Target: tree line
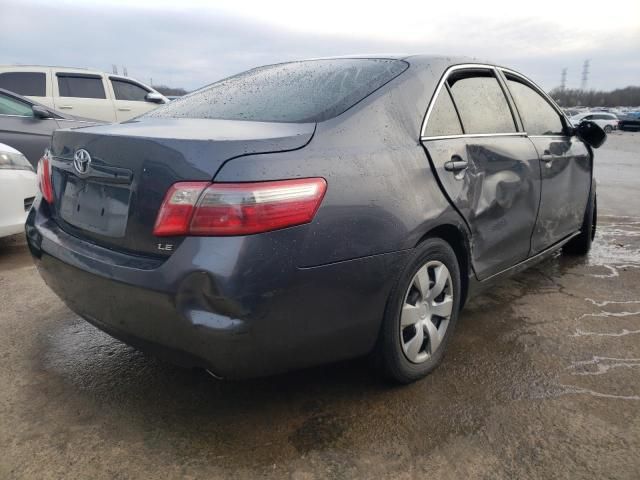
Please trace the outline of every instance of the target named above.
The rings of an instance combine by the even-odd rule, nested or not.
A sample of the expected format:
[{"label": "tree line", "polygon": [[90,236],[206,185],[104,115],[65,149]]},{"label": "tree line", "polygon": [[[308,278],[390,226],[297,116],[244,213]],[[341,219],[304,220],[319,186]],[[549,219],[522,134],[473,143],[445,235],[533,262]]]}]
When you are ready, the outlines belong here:
[{"label": "tree line", "polygon": [[160,93],[166,96],[181,96],[185,95],[189,92],[183,88],[175,87],[171,87],[164,85],[157,86],[153,86],[154,89]]},{"label": "tree line", "polygon": [[550,96],[562,107],[584,106],[591,107],[640,106],[640,86],[627,86],[629,87],[614,90],[609,92],[597,90],[566,89],[556,88],[549,92]]}]

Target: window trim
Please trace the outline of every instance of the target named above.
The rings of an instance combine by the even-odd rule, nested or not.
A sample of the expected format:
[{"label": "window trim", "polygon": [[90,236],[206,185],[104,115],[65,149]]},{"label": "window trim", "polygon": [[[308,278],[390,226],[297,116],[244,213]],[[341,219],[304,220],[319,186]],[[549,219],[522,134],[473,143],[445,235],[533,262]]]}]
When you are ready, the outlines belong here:
[{"label": "window trim", "polygon": [[[520,117],[516,113],[511,104],[510,94],[502,83],[498,68],[494,65],[478,63],[469,63],[465,64],[454,65],[447,68],[442,76],[430,101],[421,127],[420,140],[427,140],[482,137],[503,136],[526,136],[526,132],[524,132],[519,123]],[[447,82],[449,76],[454,72],[461,70],[475,70],[491,70],[502,91],[511,113],[516,132],[503,132],[476,134],[468,134],[466,133],[454,135],[440,136],[426,136],[426,127],[435,104],[435,102],[443,87]],[[457,113],[457,106],[452,95],[452,100]],[[464,125],[459,117],[462,126],[464,131]]]},{"label": "window trim", "polygon": [[85,78],[100,79],[104,78],[101,75],[97,74],[86,73],[80,72],[77,73],[73,72],[56,72],[55,75],[57,77],[72,77]]},{"label": "window trim", "polygon": [[464,135],[464,126],[462,122],[457,106],[453,100],[453,96],[449,86],[447,82],[445,82],[444,87],[444,92],[442,89],[439,95],[435,98],[434,107],[441,95],[446,95],[449,99],[454,110],[455,116],[458,122],[459,129],[462,133],[458,134],[442,135],[430,135],[429,138],[449,138],[454,137],[460,135]]},{"label": "window trim", "polygon": [[[117,94],[113,82],[116,81],[130,84],[138,87],[144,90],[149,94],[155,92],[150,88],[145,86],[133,80],[116,76],[109,75],[108,78],[110,87],[113,92],[113,101],[132,101],[141,102],[140,100],[127,100],[117,99]],[[141,101],[144,102],[148,102],[146,99]]]},{"label": "window trim", "polygon": [[[486,64],[478,63],[469,63],[450,66],[446,69],[441,78],[429,103],[420,131],[420,140],[431,140],[480,137],[503,136],[526,136],[532,138],[542,137],[547,138],[552,136],[565,138],[568,134],[560,135],[556,134],[552,135],[528,135],[524,128],[521,115],[517,108],[511,92],[508,87],[505,73],[518,77],[523,83],[531,88],[539,94],[545,99],[561,118],[565,131],[571,124],[568,118],[552,98],[534,82],[523,75],[509,68]],[[464,134],[441,136],[426,136],[426,127],[437,98],[441,90],[446,83],[450,74],[456,70],[473,69],[486,69],[493,70],[497,80],[501,87],[514,117],[517,132],[482,134]]]},{"label": "window trim", "polygon": [[527,86],[543,97],[543,98],[556,112],[560,117],[564,132],[562,135],[558,134],[538,135],[526,135],[530,138],[541,138],[560,137],[565,138],[568,136],[566,132],[571,124],[567,116],[564,112],[549,95],[534,82],[523,75],[511,69],[504,67],[496,67],[503,77],[508,92],[510,97],[513,102],[515,110],[524,129],[524,123],[512,93],[508,88],[508,79],[506,75],[507,74],[517,77]]},{"label": "window trim", "polygon": [[[62,72],[55,72],[56,79],[54,83],[55,87],[54,97],[60,98],[71,99],[100,100],[110,100],[107,85],[105,85],[105,80],[103,76],[99,74],[88,73]],[[99,80],[102,86],[104,97],[89,97],[67,96],[63,96],[60,91],[60,78],[79,78]]]}]

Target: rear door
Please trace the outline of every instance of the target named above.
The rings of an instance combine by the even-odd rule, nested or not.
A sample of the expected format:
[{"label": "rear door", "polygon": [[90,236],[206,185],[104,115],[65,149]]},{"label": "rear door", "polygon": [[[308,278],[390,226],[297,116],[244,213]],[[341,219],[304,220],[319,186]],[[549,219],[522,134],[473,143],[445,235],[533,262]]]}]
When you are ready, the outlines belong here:
[{"label": "rear door", "polygon": [[112,99],[107,94],[107,90],[103,76],[95,74],[57,71],[54,77],[54,98],[55,108],[64,112],[75,116],[112,122],[116,120],[115,110]]},{"label": "rear door", "polygon": [[110,77],[109,79],[113,93],[114,102],[116,109],[116,121],[121,122],[142,114],[150,110],[159,106],[159,104],[146,101],[146,96],[150,91],[138,83],[131,80],[123,79],[114,77]]},{"label": "rear door", "polygon": [[559,241],[578,230],[581,226],[591,186],[592,170],[592,159],[586,147],[576,136],[569,136],[563,115],[535,85],[515,72],[503,71],[509,91],[514,100],[529,139],[534,144],[540,158],[541,184],[540,209],[532,238],[531,255],[535,254]]},{"label": "rear door", "polygon": [[530,249],[530,240],[539,204],[540,184],[540,168],[536,150],[519,129],[516,119],[505,96],[503,86],[493,67],[463,66],[450,69],[429,107],[422,139],[436,173],[447,196],[466,221],[472,233],[472,256],[476,272],[481,280],[526,259]]}]

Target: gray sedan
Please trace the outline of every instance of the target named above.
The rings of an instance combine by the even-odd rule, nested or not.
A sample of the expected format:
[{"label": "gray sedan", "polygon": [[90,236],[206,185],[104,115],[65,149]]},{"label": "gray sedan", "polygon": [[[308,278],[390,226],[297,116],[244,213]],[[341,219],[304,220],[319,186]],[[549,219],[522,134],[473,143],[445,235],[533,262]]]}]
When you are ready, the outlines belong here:
[{"label": "gray sedan", "polygon": [[0,143],[4,143],[22,152],[35,169],[40,158],[49,144],[53,131],[59,128],[64,128],[98,123],[67,115],[4,89],[0,89]]},{"label": "gray sedan", "polygon": [[405,384],[430,373],[441,361],[466,298],[562,249],[565,253],[587,255],[598,221],[592,152],[607,139],[599,125],[587,121],[574,128],[551,98],[526,77],[508,68],[447,57],[413,56],[319,59],[260,67],[218,82],[125,123],[55,131],[49,153],[40,161],[40,192],[25,222],[29,248],[46,283],[74,312],[115,337],[184,365],[207,368],[214,376],[239,379],[371,354],[386,375]]}]

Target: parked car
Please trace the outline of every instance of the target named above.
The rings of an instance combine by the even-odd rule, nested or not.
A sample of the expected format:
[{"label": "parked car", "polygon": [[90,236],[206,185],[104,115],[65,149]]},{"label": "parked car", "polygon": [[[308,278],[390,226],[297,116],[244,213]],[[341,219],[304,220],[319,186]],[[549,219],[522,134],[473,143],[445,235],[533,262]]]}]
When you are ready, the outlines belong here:
[{"label": "parked car", "polygon": [[25,157],[17,150],[7,145],[0,143],[0,238],[23,233],[27,213],[33,202],[37,191],[36,176],[33,169]]},{"label": "parked car", "polygon": [[59,128],[63,128],[94,125],[99,122],[78,118],[62,113],[9,91],[0,88],[0,141],[17,149],[25,155],[35,169],[39,160],[50,143],[52,132]]},{"label": "parked car", "polygon": [[146,112],[168,102],[166,98],[151,87],[131,78],[78,68],[16,65],[6,66],[0,66],[0,87],[19,94],[46,106],[75,116],[108,122],[122,122]]},{"label": "parked car", "polygon": [[640,131],[640,112],[629,112],[619,120],[619,129],[625,131]]},{"label": "parked car", "polygon": [[571,123],[576,126],[583,121],[591,121],[599,125],[606,133],[610,133],[614,130],[618,128],[618,118],[614,113],[600,112],[595,113],[593,112],[587,112],[582,114],[576,115],[570,118]]},{"label": "parked car", "polygon": [[571,117],[578,115],[583,112],[578,110],[570,109],[563,109],[563,113],[564,112],[566,116]]},{"label": "parked car", "polygon": [[260,67],[213,84],[127,123],[54,132],[50,153],[40,162],[42,190],[27,221],[28,242],[41,276],[74,312],[117,338],[189,366],[202,366],[219,377],[237,378],[262,375],[373,353],[386,373],[399,382],[410,382],[427,374],[440,362],[466,299],[493,281],[524,268],[563,248],[566,253],[587,254],[597,225],[592,149],[607,139],[601,128],[589,121],[573,130],[557,105],[536,84],[511,69],[448,57],[411,56],[407,57],[318,59]]}]

